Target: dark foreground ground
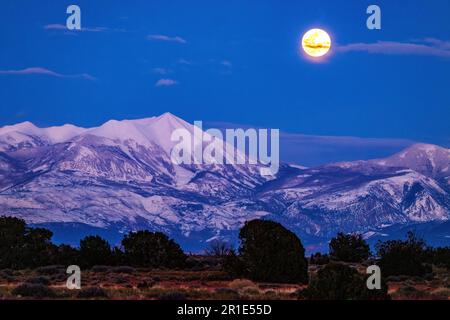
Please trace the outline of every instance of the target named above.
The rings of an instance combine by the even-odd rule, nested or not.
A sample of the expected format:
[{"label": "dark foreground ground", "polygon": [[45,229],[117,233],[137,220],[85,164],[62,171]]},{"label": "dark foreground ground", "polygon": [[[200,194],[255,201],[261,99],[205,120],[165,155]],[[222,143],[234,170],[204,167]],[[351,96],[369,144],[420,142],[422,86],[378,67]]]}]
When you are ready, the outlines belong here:
[{"label": "dark foreground ground", "polygon": [[[136,269],[131,267],[116,267],[96,266],[89,270],[82,271],[82,290],[68,290],[65,285],[67,277],[64,266],[49,266],[30,270],[0,270],[0,299],[123,299],[140,300],[145,299],[178,300],[186,299],[195,300],[235,300],[239,299],[252,300],[292,300],[301,299],[298,293],[307,286],[286,284],[266,283],[256,283],[246,279],[231,279],[226,273],[216,270],[207,270],[193,271]],[[400,276],[388,278],[389,294],[393,300],[450,300],[450,271],[443,268],[433,268],[433,275],[425,278]],[[321,266],[312,265],[308,268],[312,277]],[[366,268],[361,265],[354,265],[362,274]]]}]

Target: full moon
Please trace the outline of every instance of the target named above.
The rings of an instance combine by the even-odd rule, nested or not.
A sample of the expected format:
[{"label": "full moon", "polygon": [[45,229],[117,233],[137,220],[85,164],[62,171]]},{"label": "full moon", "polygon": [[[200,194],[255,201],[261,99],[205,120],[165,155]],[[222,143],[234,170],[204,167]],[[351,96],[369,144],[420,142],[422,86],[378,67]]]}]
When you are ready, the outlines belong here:
[{"label": "full moon", "polygon": [[328,53],[331,47],[331,39],[327,32],[321,29],[311,29],[305,33],[302,39],[302,47],[306,54],[313,57],[319,57],[323,56]]}]

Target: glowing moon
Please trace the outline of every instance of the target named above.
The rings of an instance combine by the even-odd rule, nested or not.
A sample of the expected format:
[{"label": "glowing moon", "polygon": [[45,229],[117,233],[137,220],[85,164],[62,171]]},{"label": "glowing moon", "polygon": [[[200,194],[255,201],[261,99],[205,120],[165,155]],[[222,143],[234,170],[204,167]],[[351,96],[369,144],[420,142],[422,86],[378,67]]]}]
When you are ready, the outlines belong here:
[{"label": "glowing moon", "polygon": [[311,29],[305,33],[302,39],[302,47],[306,54],[313,57],[319,57],[323,56],[328,53],[331,47],[331,39],[327,32],[321,29]]}]

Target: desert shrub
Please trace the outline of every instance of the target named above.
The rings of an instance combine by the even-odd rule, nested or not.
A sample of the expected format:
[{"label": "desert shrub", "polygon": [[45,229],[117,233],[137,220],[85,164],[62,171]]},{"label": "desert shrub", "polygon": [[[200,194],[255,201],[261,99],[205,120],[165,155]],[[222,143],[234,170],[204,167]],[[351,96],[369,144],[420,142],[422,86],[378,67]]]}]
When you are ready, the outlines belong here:
[{"label": "desert shrub", "polygon": [[217,288],[215,291],[216,298],[219,300],[234,300],[239,299],[240,295],[239,294],[236,290],[229,288]]},{"label": "desert shrub", "polygon": [[261,281],[287,283],[306,283],[308,279],[307,269],[308,265],[304,254],[305,252],[302,244],[299,238],[293,233],[285,228],[280,224],[272,221],[258,220],[246,222],[240,231],[239,236],[241,243],[239,250],[239,256],[236,264],[240,265],[239,258],[242,262],[243,266],[243,276],[256,281]]},{"label": "desert shrub", "polygon": [[163,292],[158,295],[158,299],[161,300],[186,300],[187,298],[184,292],[174,290],[176,291],[171,291]]},{"label": "desert shrub", "polygon": [[34,284],[40,284],[48,286],[50,283],[50,279],[47,277],[41,276],[37,276],[39,277],[28,278],[25,282],[25,283]]},{"label": "desert shrub", "polygon": [[424,277],[423,275],[423,280],[430,281],[434,279],[435,275],[432,273],[427,273]]},{"label": "desert shrub", "polygon": [[434,249],[432,254],[433,256],[433,262],[435,265],[444,267],[448,269],[450,269],[450,247],[442,247]]},{"label": "desert shrub", "polygon": [[112,257],[112,253],[111,248],[108,242],[99,236],[88,236],[80,241],[80,257],[81,265],[85,267],[90,267],[96,265],[111,265],[113,262]]},{"label": "desert shrub", "polygon": [[122,284],[127,283],[127,279],[123,277],[120,276],[115,278],[115,283],[118,284]]},{"label": "desert shrub", "polygon": [[106,273],[110,271],[110,267],[108,266],[100,265],[96,265],[92,267],[91,270],[92,271],[96,273]]},{"label": "desert shrub", "polygon": [[338,233],[337,236],[330,241],[329,248],[330,257],[334,260],[342,261],[347,262],[360,262],[366,259],[370,256],[370,247],[362,237],[361,235],[357,234],[350,234],[346,235],[342,233]]},{"label": "desert shrub", "polygon": [[264,292],[264,296],[265,295],[269,297],[278,295],[276,294],[278,293],[274,290],[268,290]]},{"label": "desert shrub", "polygon": [[448,288],[444,288],[440,287],[442,288],[438,288],[432,292],[433,297],[444,300],[448,300],[449,297],[450,299],[450,291]]},{"label": "desert shrub", "polygon": [[124,249],[124,255],[127,262],[136,267],[171,268],[180,268],[185,266],[186,256],[181,249],[181,247],[173,240],[168,238],[165,234],[158,232],[150,232],[146,230],[145,231],[131,232],[122,239],[122,245]]},{"label": "desert shrub", "polygon": [[260,293],[259,288],[256,286],[251,286],[247,287],[244,287],[240,292],[244,295],[256,295]]},{"label": "desert shrub", "polygon": [[229,274],[228,273],[221,271],[206,271],[199,274],[201,275],[200,278],[202,281],[225,281],[233,279],[229,276]]},{"label": "desert shrub", "polygon": [[441,299],[443,298],[438,295],[433,295],[432,293],[424,291],[419,290],[412,286],[408,285],[400,288],[393,294],[394,297],[402,299],[417,300],[434,300]]},{"label": "desert shrub", "polygon": [[5,275],[14,276],[14,271],[11,269],[7,269],[9,268],[0,270],[0,275]]},{"label": "desert shrub", "polygon": [[142,281],[137,284],[137,288],[141,290],[143,290],[153,287],[155,284],[155,282],[151,280],[146,280]]},{"label": "desert shrub", "polygon": [[408,232],[406,240],[392,240],[384,242],[380,242],[376,245],[377,253],[379,260],[379,264],[384,276],[398,275],[419,276],[423,276],[432,271],[431,266],[425,264],[427,257],[427,244],[421,239],[417,238],[415,234],[411,232]]},{"label": "desert shrub", "polygon": [[308,288],[299,288],[301,289],[297,289],[292,295],[292,296],[302,300],[310,298],[310,296]]},{"label": "desert shrub", "polygon": [[45,266],[37,268],[36,271],[39,275],[55,275],[66,274],[66,268],[63,267],[65,266],[59,265],[51,265],[49,266]]},{"label": "desert shrub", "polygon": [[403,282],[409,279],[411,277],[404,275],[400,275],[398,276],[389,276],[387,277],[387,281],[394,282]]},{"label": "desert shrub", "polygon": [[319,265],[324,265],[328,264],[330,260],[328,255],[327,254],[323,254],[319,252],[318,252],[314,254],[311,254],[310,259],[310,264]]},{"label": "desert shrub", "polygon": [[310,299],[321,300],[356,300],[379,299],[388,299],[386,284],[383,281],[381,290],[368,290],[366,284],[366,279],[363,275],[359,274],[357,270],[349,266],[339,263],[331,263],[319,270],[316,277],[312,279],[307,291],[302,291],[302,297],[306,297]]},{"label": "desert shrub", "polygon": [[6,280],[9,284],[9,282],[14,282],[16,279],[14,271],[10,269],[2,269],[4,270],[0,270],[0,279]]},{"label": "desert shrub", "polygon": [[111,269],[112,272],[116,273],[120,273],[131,274],[136,272],[136,269],[134,267],[126,266],[119,266]]},{"label": "desert shrub", "polygon": [[5,275],[1,276],[0,277],[1,278],[5,280],[9,283],[14,282],[17,280],[15,276]]},{"label": "desert shrub", "polygon": [[103,289],[99,287],[87,287],[89,288],[84,288],[79,291],[77,297],[82,299],[97,298],[108,298],[108,296],[107,292]]},{"label": "desert shrub", "polygon": [[257,289],[257,285],[252,281],[247,279],[235,279],[228,284],[229,288],[233,289],[234,290],[241,290],[245,288],[252,287],[256,287]]},{"label": "desert shrub", "polygon": [[56,295],[54,291],[45,285],[41,284],[23,283],[12,290],[12,294],[16,296],[28,297],[39,298],[49,298],[56,297]]}]

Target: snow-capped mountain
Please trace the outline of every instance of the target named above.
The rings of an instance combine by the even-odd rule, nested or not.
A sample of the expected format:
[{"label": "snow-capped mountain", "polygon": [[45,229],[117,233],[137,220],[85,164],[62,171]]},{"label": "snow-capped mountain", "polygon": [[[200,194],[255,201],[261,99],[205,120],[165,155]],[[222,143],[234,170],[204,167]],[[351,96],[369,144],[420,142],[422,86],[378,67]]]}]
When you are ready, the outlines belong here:
[{"label": "snow-capped mountain", "polygon": [[[216,237],[235,237],[240,226],[247,220],[262,217],[278,220],[310,242],[331,237],[338,231],[351,232],[368,232],[389,226],[446,221],[450,219],[450,195],[449,180],[450,150],[432,145],[418,144],[385,159],[339,163],[313,168],[306,168],[296,165],[282,165],[276,177],[261,176],[259,165],[174,165],[169,154],[174,144],[170,138],[174,129],[183,128],[193,133],[194,126],[166,112],[161,116],[137,120],[109,121],[97,128],[81,128],[71,125],[46,128],[39,128],[28,122],[0,128],[0,215],[11,215],[21,217],[33,224],[43,224],[55,230],[58,236],[74,233],[76,238],[81,236],[80,228],[93,228],[98,233],[107,230],[110,234],[145,228],[167,232],[179,241],[188,249],[197,250],[205,246],[205,242]],[[234,150],[240,158],[246,156]]]}]

